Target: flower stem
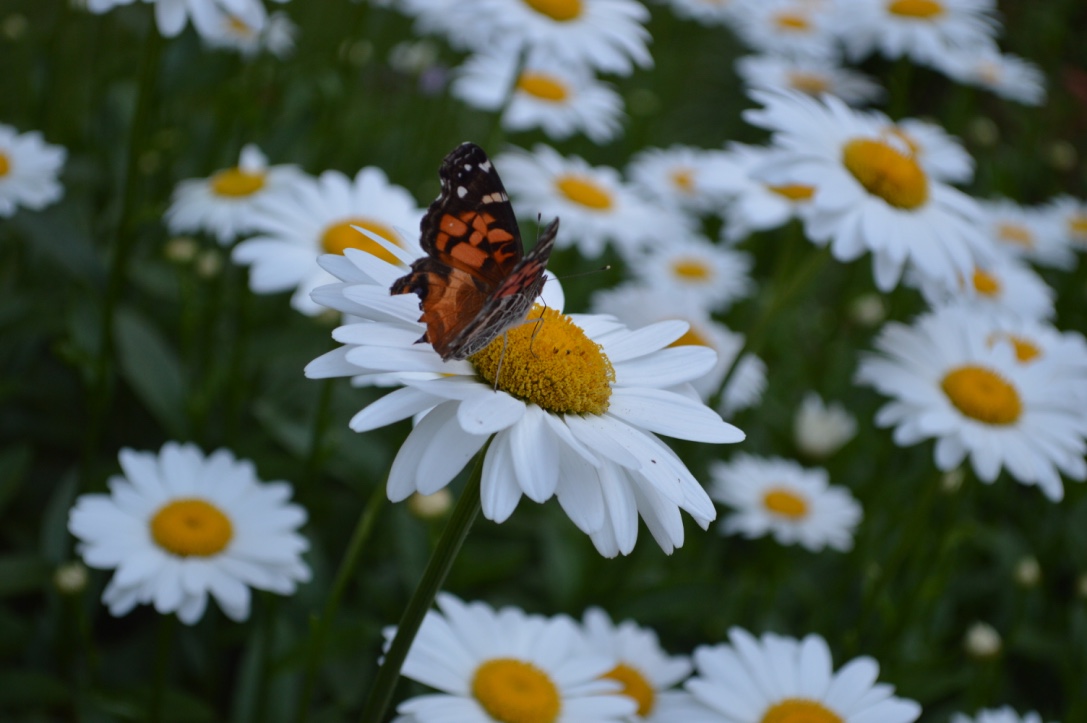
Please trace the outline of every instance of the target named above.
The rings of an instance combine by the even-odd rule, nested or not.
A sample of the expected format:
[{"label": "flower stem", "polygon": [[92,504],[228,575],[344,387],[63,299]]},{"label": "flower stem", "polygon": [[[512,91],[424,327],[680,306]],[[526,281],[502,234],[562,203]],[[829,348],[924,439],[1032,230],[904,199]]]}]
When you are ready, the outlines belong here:
[{"label": "flower stem", "polygon": [[156,639],[156,652],[153,683],[150,700],[148,720],[152,723],[157,723],[164,719],[164,703],[166,682],[170,663],[176,618],[174,614],[164,614],[159,617]]},{"label": "flower stem", "polygon": [[402,616],[395,635],[372,687],[360,720],[364,723],[376,723],[383,720],[392,698],[403,663],[426,614],[439,590],[443,584],[481,506],[480,491],[483,463],[487,447],[477,457],[475,467],[456,505],[425,571]]},{"label": "flower stem", "polygon": [[306,660],[303,684],[295,719],[298,723],[302,723],[306,718],[316,679],[318,665],[331,622],[335,616],[341,599],[348,582],[353,577],[359,561],[386,499],[386,484],[380,484],[375,487],[357,522],[348,545],[346,553],[341,563],[328,598],[319,618],[311,620],[311,640]]}]

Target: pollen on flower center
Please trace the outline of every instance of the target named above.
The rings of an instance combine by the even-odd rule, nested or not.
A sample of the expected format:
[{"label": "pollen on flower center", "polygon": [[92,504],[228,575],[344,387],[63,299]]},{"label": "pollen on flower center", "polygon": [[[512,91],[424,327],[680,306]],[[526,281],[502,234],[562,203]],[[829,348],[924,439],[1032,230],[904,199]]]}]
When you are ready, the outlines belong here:
[{"label": "pollen on flower center", "polygon": [[612,207],[613,201],[610,193],[592,180],[584,177],[573,175],[565,175],[554,182],[559,191],[572,201],[588,208],[596,210],[607,210]]},{"label": "pollen on flower center", "polygon": [[[1068,227],[1071,234],[1081,241],[1087,239],[1087,215],[1074,215],[1068,222]],[[4,166],[0,164],[0,170]],[[3,172],[0,172],[0,176],[2,176]],[[1,159],[3,154],[0,154]]]},{"label": "pollen on flower center", "polygon": [[771,512],[795,521],[805,518],[808,514],[808,504],[807,500],[789,489],[782,487],[773,487],[766,491],[763,498],[763,506]]},{"label": "pollen on flower center", "polygon": [[359,249],[391,263],[398,263],[397,259],[388,251],[371,239],[354,228],[359,227],[395,243],[398,236],[391,228],[375,220],[364,217],[356,217],[329,226],[321,236],[321,245],[325,253],[342,254],[348,248],[354,248]]},{"label": "pollen on flower center", "polygon": [[943,14],[945,9],[942,3],[935,0],[896,0],[888,5],[888,11],[892,14],[904,17],[927,19],[934,18]]},{"label": "pollen on flower center", "polygon": [[893,207],[910,210],[922,205],[928,200],[928,183],[926,175],[915,159],[884,141],[865,138],[858,138],[846,143],[843,150],[843,163],[846,168],[868,192],[881,198]]},{"label": "pollen on flower center", "polygon": [[997,296],[1001,290],[1001,285],[999,279],[988,273],[980,269],[976,269],[973,274],[972,280],[974,288],[980,294],[984,296],[991,297]]},{"label": "pollen on flower center", "polygon": [[600,346],[594,342],[569,318],[554,310],[537,305],[523,324],[516,326],[470,358],[481,378],[493,386],[501,365],[497,387],[516,397],[556,414],[589,414],[600,415],[607,411],[611,392],[611,383],[615,381],[614,369]]},{"label": "pollen on flower center", "polygon": [[784,30],[794,31],[798,30],[802,31],[806,31],[811,28],[811,24],[807,16],[796,12],[780,12],[773,19],[774,24],[778,27]]},{"label": "pollen on flower center", "polygon": [[621,663],[602,677],[618,681],[623,687],[619,693],[633,699],[638,705],[637,716],[646,717],[652,712],[655,702],[655,692],[653,687],[640,672],[628,665]]},{"label": "pollen on flower center", "polygon": [[557,687],[547,674],[528,662],[510,658],[494,658],[484,662],[477,668],[471,683],[472,694],[491,717],[503,723],[553,723],[560,713],[561,701]]},{"label": "pollen on flower center", "polygon": [[1005,333],[998,332],[991,335],[988,341],[990,347],[999,341],[1004,340],[1011,343],[1015,352],[1017,360],[1021,363],[1026,364],[1041,356],[1042,352],[1038,346],[1030,340],[1019,336]]},{"label": "pollen on flower center", "polygon": [[261,172],[248,172],[236,167],[217,172],[212,178],[210,183],[213,193],[219,196],[234,197],[242,197],[251,195],[262,189],[265,183],[265,175]]},{"label": "pollen on flower center", "polygon": [[235,35],[244,38],[249,38],[255,35],[254,28],[247,24],[240,18],[231,14],[227,19],[227,29]]},{"label": "pollen on flower center", "polygon": [[795,698],[787,698],[770,707],[763,715],[758,723],[843,723],[843,719],[838,715],[817,701]]},{"label": "pollen on flower center", "polygon": [[681,167],[673,170],[670,175],[671,180],[676,187],[684,194],[692,194],[694,191],[694,170],[686,167]]},{"label": "pollen on flower center", "polygon": [[202,499],[184,498],[171,501],[156,512],[150,521],[151,535],[158,545],[169,552],[182,557],[195,556],[213,556],[225,549],[233,536],[233,526],[229,518],[216,506]]},{"label": "pollen on flower center", "polygon": [[526,71],[522,73],[517,83],[518,90],[542,100],[554,102],[561,102],[567,100],[569,94],[564,83],[550,74]]},{"label": "pollen on flower center", "polygon": [[10,163],[8,157],[4,153],[0,152],[0,178],[6,176],[10,171]]},{"label": "pollen on flower center", "polygon": [[712,270],[704,260],[696,258],[678,258],[671,263],[673,273],[683,282],[692,282],[699,283],[709,281],[713,276]]},{"label": "pollen on flower center", "polygon": [[810,199],[814,194],[814,187],[812,186],[797,184],[789,184],[785,185],[771,185],[767,187],[770,191],[786,198],[791,201],[802,201]]},{"label": "pollen on flower center", "polygon": [[997,228],[997,237],[1003,241],[1028,249],[1033,248],[1035,244],[1033,235],[1028,228],[1018,224],[1012,223],[1000,223]]},{"label": "pollen on flower center", "polygon": [[582,13],[582,0],[524,0],[525,4],[534,10],[557,21],[563,22],[577,19]]},{"label": "pollen on flower center", "polygon": [[941,383],[941,388],[955,407],[966,416],[991,425],[1007,425],[1015,423],[1020,417],[1022,410],[1021,398],[1015,387],[996,372],[978,365],[966,365],[952,370],[944,378]]},{"label": "pollen on flower center", "polygon": [[815,96],[828,91],[830,88],[830,84],[825,76],[814,73],[797,71],[788,73],[788,82],[791,87],[802,92]]}]

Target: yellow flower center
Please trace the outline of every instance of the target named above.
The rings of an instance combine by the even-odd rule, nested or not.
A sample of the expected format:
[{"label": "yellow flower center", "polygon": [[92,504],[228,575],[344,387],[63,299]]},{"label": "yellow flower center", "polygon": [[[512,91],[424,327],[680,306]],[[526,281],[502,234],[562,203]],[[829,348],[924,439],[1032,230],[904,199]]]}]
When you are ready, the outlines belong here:
[{"label": "yellow flower center", "polygon": [[[1076,214],[1071,217],[1068,222],[1069,231],[1079,242],[1087,242],[1087,215],[1081,214]],[[4,166],[0,164],[0,170]],[[0,176],[2,176],[3,172],[0,172]]]},{"label": "yellow flower center", "polygon": [[672,262],[672,270],[674,274],[680,281],[684,282],[703,283],[709,281],[713,276],[712,269],[704,260],[696,258],[678,258]]},{"label": "yellow flower center", "polygon": [[341,254],[348,248],[359,249],[391,263],[398,263],[397,258],[377,243],[354,228],[354,226],[364,229],[393,243],[397,243],[398,235],[389,227],[376,220],[363,217],[355,217],[329,226],[321,236],[321,246],[326,253]]},{"label": "yellow flower center", "polygon": [[673,183],[682,193],[690,195],[694,193],[694,170],[686,167],[680,167],[672,170],[670,176]]},{"label": "yellow flower center", "polygon": [[937,17],[943,14],[945,11],[943,4],[935,0],[896,0],[888,5],[888,11],[892,14],[904,17],[927,19]]},{"label": "yellow flower center", "polygon": [[788,184],[786,185],[773,185],[767,186],[768,190],[792,201],[800,201],[809,200],[814,194],[814,187],[812,186],[797,184]]},{"label": "yellow flower center", "polygon": [[255,35],[254,28],[247,24],[240,18],[231,14],[227,19],[227,30],[237,36],[244,38],[249,38]]},{"label": "yellow flower center", "polygon": [[1000,281],[994,276],[982,270],[978,269],[973,272],[973,284],[976,291],[983,296],[992,297],[999,295],[1001,288]]},{"label": "yellow flower center", "polygon": [[543,100],[559,103],[565,101],[569,96],[566,86],[558,78],[544,73],[527,71],[521,74],[517,84],[518,89],[527,94]]},{"label": "yellow flower center", "polygon": [[955,407],[966,416],[991,425],[1009,425],[1017,421],[1022,411],[1022,403],[1016,388],[997,373],[987,368],[975,365],[966,365],[953,370],[946,375],[941,384],[941,388]]},{"label": "yellow flower center", "polygon": [[881,198],[894,208],[914,209],[924,204],[928,197],[928,182],[925,173],[913,158],[884,141],[864,138],[858,138],[847,143],[843,150],[843,163],[846,168],[868,192]]},{"label": "yellow flower center", "polygon": [[1011,244],[1016,245],[1029,250],[1033,248],[1035,244],[1034,237],[1029,228],[1022,225],[1010,222],[1004,222],[997,225],[997,237],[1002,241]]},{"label": "yellow flower center", "polygon": [[988,341],[990,347],[999,341],[1005,340],[1011,343],[1015,352],[1017,360],[1022,364],[1026,364],[1041,356],[1042,352],[1039,346],[1030,340],[1016,335],[998,332],[991,335]]},{"label": "yellow flower center", "polygon": [[762,717],[759,723],[843,723],[843,719],[819,702],[797,698],[787,698],[772,706]]},{"label": "yellow flower center", "polygon": [[559,22],[565,22],[578,18],[582,12],[582,0],[524,0],[525,4],[537,12]]},{"label": "yellow flower center", "polygon": [[7,156],[4,153],[0,152],[0,178],[4,177],[9,173],[10,169],[10,163]]},{"label": "yellow flower center", "polygon": [[252,195],[263,188],[265,183],[265,176],[263,172],[250,173],[236,167],[217,172],[212,178],[210,184],[214,195],[236,198]]},{"label": "yellow flower center", "polygon": [[671,347],[688,346],[686,345],[713,347],[712,343],[699,332],[695,329],[694,325],[690,325],[688,329],[684,334],[669,345]]},{"label": "yellow flower center", "polygon": [[607,411],[615,375],[613,367],[600,346],[587,337],[582,329],[569,318],[554,310],[537,305],[529,314],[526,322],[513,328],[470,358],[481,378],[493,386],[501,368],[497,387],[518,398],[556,414],[587,414],[600,415]]},{"label": "yellow flower center", "polygon": [[621,663],[602,677],[618,681],[624,687],[618,692],[633,699],[638,705],[637,714],[642,717],[646,717],[652,712],[655,702],[655,692],[653,687],[639,671],[625,664]]},{"label": "yellow flower center", "polygon": [[485,661],[477,668],[471,684],[472,694],[490,716],[501,723],[553,723],[560,715],[561,701],[557,687],[547,674],[527,662],[510,658],[496,658]]},{"label": "yellow flower center", "polygon": [[808,16],[797,12],[782,12],[775,15],[772,22],[779,28],[786,31],[806,31],[810,29],[811,25]]},{"label": "yellow flower center", "polygon": [[171,501],[156,512],[150,522],[151,533],[154,540],[160,547],[175,555],[183,557],[194,556],[208,557],[220,553],[228,544],[233,536],[233,527],[229,518],[218,508],[205,500],[193,498],[184,498]]},{"label": "yellow flower center", "polygon": [[602,187],[590,179],[581,176],[567,175],[559,178],[555,184],[559,191],[573,202],[594,210],[609,210],[613,205],[613,200],[608,190]]},{"label": "yellow flower center", "polygon": [[774,514],[794,520],[804,519],[808,513],[808,501],[791,490],[781,487],[775,487],[770,489],[764,494],[763,501],[765,508]]},{"label": "yellow flower center", "polygon": [[796,71],[788,73],[788,82],[791,87],[797,90],[814,96],[826,92],[830,89],[830,84],[824,75],[813,73]]}]

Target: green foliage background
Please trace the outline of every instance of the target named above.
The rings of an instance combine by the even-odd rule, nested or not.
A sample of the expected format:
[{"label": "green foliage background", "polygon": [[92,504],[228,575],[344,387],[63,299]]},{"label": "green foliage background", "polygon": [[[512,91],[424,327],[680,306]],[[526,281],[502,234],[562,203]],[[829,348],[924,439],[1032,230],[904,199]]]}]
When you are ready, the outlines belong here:
[{"label": "green foliage background", "polygon": [[[243,143],[256,142],[274,163],[293,162],[311,173],[379,166],[424,204],[437,193],[437,163],[458,142],[471,139],[491,150],[546,141],[540,134],[504,135],[492,116],[472,110],[388,65],[389,50],[411,36],[411,22],[390,10],[335,0],[285,5],[300,29],[298,48],[286,61],[205,50],[191,29],[173,41],[160,39],[143,3],[94,16],[61,2],[6,1],[0,11],[0,121],[69,148],[63,201],[39,213],[23,211],[0,222],[0,714],[4,720],[145,720],[159,680],[168,720],[295,721],[311,629],[355,524],[408,430],[407,423],[364,435],[350,433],[346,420],[379,392],[302,378],[302,366],[331,347],[332,318],[306,319],[288,307],[286,295],[255,297],[225,251],[204,237],[198,262],[170,260],[162,217],[176,182],[232,166]],[[1060,505],[1004,476],[994,486],[981,486],[969,473],[958,491],[947,492],[933,466],[931,443],[900,450],[871,421],[880,398],[850,383],[859,352],[869,348],[874,330],[850,320],[850,303],[873,290],[868,259],[846,267],[829,260],[792,227],[748,239],[760,291],[724,319],[748,337],[770,369],[764,402],[732,420],[749,434],[746,443],[727,448],[678,443],[677,448],[701,480],[710,461],[739,451],[796,457],[790,431],[793,410],[808,388],[844,402],[860,421],[860,434],[827,464],[832,482],[850,487],[866,512],[852,553],[818,553],[705,533],[689,523],[684,547],[665,557],[645,531],[630,557],[605,561],[554,505],[526,502],[501,526],[479,519],[445,588],[465,598],[577,616],[590,604],[655,628],[672,653],[723,640],[730,626],[798,636],[813,632],[828,638],[837,664],[864,653],[880,661],[882,679],[925,707],[924,721],[945,721],[951,712],[1005,704],[1068,722],[1087,720],[1087,492],[1074,482]],[[261,593],[247,624],[229,622],[212,606],[198,626],[173,626],[145,607],[114,620],[98,601],[109,574],[93,571],[87,591],[64,597],[52,583],[55,568],[76,558],[65,520],[77,493],[103,490],[122,447],[155,451],[168,439],[192,440],[208,451],[223,445],[255,462],[263,479],[289,479],[310,515],[312,582],[288,599]],[[864,66],[889,88],[891,115],[930,116],[966,140],[980,167],[971,193],[1037,204],[1059,193],[1086,196],[1087,114],[1087,7],[1079,0],[1002,3],[1006,49],[1040,64],[1050,81],[1050,101],[1043,108],[1025,108],[954,84],[926,70],[871,59]],[[616,81],[631,113],[624,138],[600,148],[580,138],[556,145],[562,152],[620,168],[642,147],[683,143],[706,147],[766,138],[739,118],[748,102],[730,65],[743,51],[725,30],[698,27],[655,5],[650,28],[656,68]],[[396,621],[421,574],[442,523],[418,520],[402,504],[385,507],[323,650],[310,721],[353,719],[376,671],[381,628]],[[1044,273],[1059,294],[1058,327],[1087,331],[1087,264],[1072,273]],[[1003,635],[1004,650],[991,660],[972,660],[962,648],[965,629],[980,619]],[[567,310],[585,311],[590,291],[622,280],[622,264],[613,271],[569,280]],[[915,291],[897,290],[886,299],[891,318],[906,320],[923,308]],[[1043,577],[1033,588],[1016,585],[1012,571],[1027,555],[1038,558]],[[586,270],[590,263],[568,250],[551,264],[559,274]],[[459,57],[434,40],[442,65],[455,66]],[[422,690],[402,681],[402,695]]]}]

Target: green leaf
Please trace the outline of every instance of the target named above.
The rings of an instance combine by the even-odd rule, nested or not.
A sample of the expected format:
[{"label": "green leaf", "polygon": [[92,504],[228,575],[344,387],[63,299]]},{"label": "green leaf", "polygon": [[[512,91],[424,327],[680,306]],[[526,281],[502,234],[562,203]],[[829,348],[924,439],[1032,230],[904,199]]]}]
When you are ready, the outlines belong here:
[{"label": "green leaf", "polygon": [[185,403],[185,389],[182,367],[174,351],[160,333],[146,318],[130,308],[119,308],[116,318],[116,338],[122,375],[147,408],[174,437],[183,437],[186,426]]}]

